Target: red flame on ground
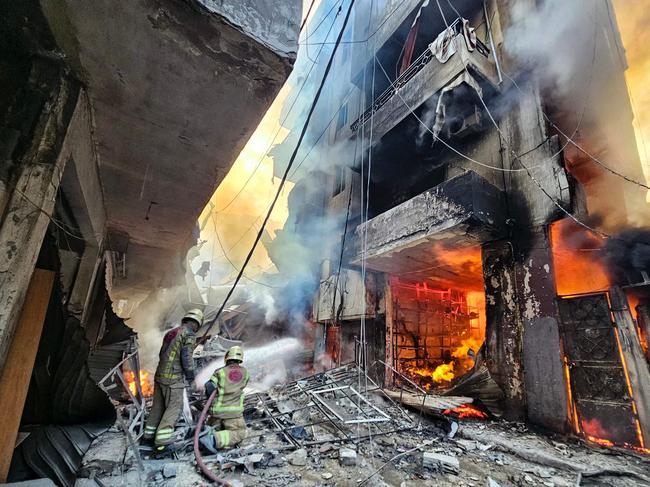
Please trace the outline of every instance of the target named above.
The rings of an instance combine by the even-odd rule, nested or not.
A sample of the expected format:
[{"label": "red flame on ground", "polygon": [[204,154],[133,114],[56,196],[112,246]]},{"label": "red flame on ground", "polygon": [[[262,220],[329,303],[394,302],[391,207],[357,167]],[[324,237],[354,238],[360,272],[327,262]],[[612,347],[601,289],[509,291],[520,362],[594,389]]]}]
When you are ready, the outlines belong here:
[{"label": "red flame on ground", "polygon": [[448,415],[456,415],[460,419],[469,418],[488,419],[488,414],[481,410],[470,404],[466,404],[456,408],[443,410],[443,414]]},{"label": "red flame on ground", "polygon": [[[615,442],[607,438],[612,436],[601,424],[596,418],[589,420],[581,420],[580,425],[585,438],[588,442],[608,447],[617,446]],[[650,449],[628,444],[630,443],[622,443],[619,446],[648,455],[650,455]]]}]

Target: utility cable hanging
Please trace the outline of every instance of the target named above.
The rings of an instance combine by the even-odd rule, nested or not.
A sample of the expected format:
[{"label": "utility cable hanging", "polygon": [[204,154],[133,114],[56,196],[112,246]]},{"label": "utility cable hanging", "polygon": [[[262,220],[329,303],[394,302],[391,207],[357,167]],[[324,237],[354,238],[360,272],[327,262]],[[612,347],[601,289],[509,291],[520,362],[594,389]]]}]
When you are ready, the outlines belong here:
[{"label": "utility cable hanging", "polygon": [[[223,212],[232,205],[243,192],[261,166],[264,158],[268,156],[269,151],[273,148],[275,140],[284,126],[284,124],[289,118],[302,92],[306,85],[312,71],[316,64],[313,60],[298,91],[295,95],[293,100],[279,126],[272,138],[270,143],[257,163],[255,167],[242,186],[238,191],[225,206],[214,211],[219,212]],[[338,17],[338,12],[325,35],[325,39],[328,38],[335,24]],[[322,44],[316,55],[316,60],[317,60],[324,48]]]},{"label": "utility cable hanging", "polygon": [[[354,86],[348,90],[342,102],[332,116],[317,138],[312,144],[307,152],[293,170],[289,177],[291,179],[296,176],[296,175],[303,164],[309,157],[311,153],[327,132],[338,115],[343,106],[347,103],[355,86]],[[251,225],[247,228],[234,244],[232,244],[228,251],[232,250],[255,225],[258,220],[262,218],[270,206],[270,202],[259,215],[255,219]]]},{"label": "utility cable hanging", "polygon": [[[611,237],[610,235],[593,228],[580,220],[567,210],[557,201],[548,192],[532,174],[530,170],[523,163],[520,158],[510,146],[507,139],[498,125],[480,93],[476,93],[491,122],[495,126],[500,138],[506,146],[508,150],[519,163],[525,171],[528,176],[536,185],[545,196],[559,209],[579,225],[594,233],[604,237]],[[435,0],[438,6],[444,22],[447,27],[449,27],[443,13],[439,0]],[[465,65],[465,70],[467,73],[467,68]]]},{"label": "utility cable hanging", "polygon": [[[311,33],[308,34],[303,40],[299,40],[299,45],[300,45],[313,36],[317,31],[323,23],[329,16],[333,10],[337,7],[342,0],[337,0],[314,28]],[[324,39],[327,39],[327,35],[326,38]]]},{"label": "utility cable hanging", "polygon": [[232,295],[243,275],[244,271],[249,263],[256,248],[263,235],[265,227],[269,220],[277,201],[286,182],[290,170],[296,158],[297,153],[304,138],[312,116],[319,100],[339,46],[346,27],[350,17],[355,0],[351,0],[347,13],[340,31],[335,45],[327,65],[322,79],[304,123],[296,146],[293,151],[283,175],[277,191],[260,229],[251,248],[248,253],[244,262],[232,286],[216,314],[214,319],[207,328],[204,334],[206,336],[219,318],[228,301]]},{"label": "utility cable hanging", "polygon": [[[646,189],[650,190],[650,185],[643,183],[618,172],[591,154],[569,136],[562,131],[548,116],[542,109],[542,114],[545,120],[556,130],[563,136],[566,138],[567,142],[573,145],[587,156],[593,161],[607,171],[631,183]],[[504,76],[509,79],[520,93],[524,94],[524,92],[515,80],[505,72],[502,72]]]},{"label": "utility cable hanging", "polygon": [[[334,44],[338,45],[343,44],[357,44],[366,43],[376,35],[383,26],[397,11],[407,0],[402,0],[390,11],[382,21],[375,29],[375,30],[364,39],[352,40],[348,41],[334,42],[308,43],[308,45],[321,45]],[[301,45],[306,45],[306,43]]]},{"label": "utility cable hanging", "polygon": [[395,93],[409,111],[422,126],[438,141],[443,145],[461,157],[482,167],[502,172],[515,173],[524,172],[524,169],[509,169],[497,167],[478,161],[463,153],[437,136],[435,134],[427,124],[416,114],[414,110],[403,97],[399,89],[395,87],[383,65],[375,55],[375,60],[382,71],[391,87],[395,88]]},{"label": "utility cable hanging", "polygon": [[[477,95],[487,113],[489,118],[499,134],[500,137],[506,145],[506,147],[523,168],[529,177],[546,197],[562,212],[579,225],[591,232],[604,238],[608,238],[619,241],[630,243],[638,243],[645,244],[645,242],[636,241],[632,241],[611,235],[590,226],[576,217],[554,198],[532,174],[530,170],[524,164],[521,159],[509,145],[505,136],[496,122],[485,102],[480,94]],[[509,79],[514,82],[506,73],[506,75]],[[439,0],[436,1],[440,8]],[[517,89],[523,93],[518,86]]]}]

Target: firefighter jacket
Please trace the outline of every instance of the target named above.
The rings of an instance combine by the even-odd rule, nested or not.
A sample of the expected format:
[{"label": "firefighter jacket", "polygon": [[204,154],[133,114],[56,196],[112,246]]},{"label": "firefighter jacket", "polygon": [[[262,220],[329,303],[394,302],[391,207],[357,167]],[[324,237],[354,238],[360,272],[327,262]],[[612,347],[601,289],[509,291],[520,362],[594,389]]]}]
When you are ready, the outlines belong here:
[{"label": "firefighter jacket", "polygon": [[165,333],[159,356],[159,363],[155,375],[155,380],[160,383],[166,385],[175,385],[180,387],[184,387],[184,379],[191,383],[195,377],[195,372],[194,363],[192,355],[196,344],[196,336],[194,331],[187,325],[181,325]]},{"label": "firefighter jacket", "polygon": [[210,380],[213,386],[217,389],[217,393],[210,410],[211,415],[223,419],[230,419],[239,417],[243,414],[244,406],[244,390],[249,380],[249,374],[245,367],[238,364],[230,364],[215,371]]}]

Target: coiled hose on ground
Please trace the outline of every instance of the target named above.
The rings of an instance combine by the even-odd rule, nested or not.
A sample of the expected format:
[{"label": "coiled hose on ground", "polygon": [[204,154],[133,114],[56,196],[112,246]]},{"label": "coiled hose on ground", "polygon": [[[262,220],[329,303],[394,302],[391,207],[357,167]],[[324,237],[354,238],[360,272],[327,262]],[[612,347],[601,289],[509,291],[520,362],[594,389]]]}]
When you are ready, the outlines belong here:
[{"label": "coiled hose on ground", "polygon": [[197,464],[204,475],[212,481],[225,487],[233,487],[230,483],[216,475],[204,462],[200,453],[199,442],[199,437],[204,423],[206,419],[208,410],[216,395],[218,389],[215,389],[210,395],[205,404],[197,423],[194,435],[194,452]]}]

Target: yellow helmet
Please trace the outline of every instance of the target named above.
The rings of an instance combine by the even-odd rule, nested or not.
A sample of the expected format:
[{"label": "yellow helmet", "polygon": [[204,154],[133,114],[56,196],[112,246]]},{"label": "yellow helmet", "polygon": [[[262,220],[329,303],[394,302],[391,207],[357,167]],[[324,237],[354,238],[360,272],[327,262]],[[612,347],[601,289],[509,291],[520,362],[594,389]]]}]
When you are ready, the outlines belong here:
[{"label": "yellow helmet", "polygon": [[182,320],[182,321],[191,320],[195,321],[199,326],[199,327],[203,324],[204,316],[203,312],[200,309],[196,308],[188,311],[184,316]]},{"label": "yellow helmet", "polygon": [[232,346],[227,352],[224,358],[225,363],[226,362],[230,360],[236,360],[240,362],[242,362],[244,357],[243,351],[241,347],[239,346]]}]

